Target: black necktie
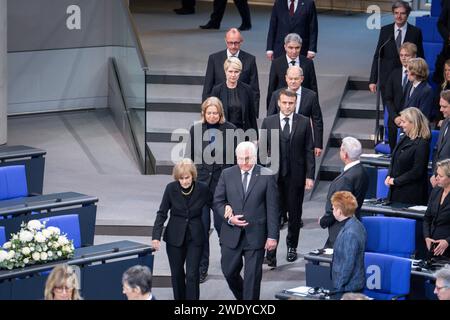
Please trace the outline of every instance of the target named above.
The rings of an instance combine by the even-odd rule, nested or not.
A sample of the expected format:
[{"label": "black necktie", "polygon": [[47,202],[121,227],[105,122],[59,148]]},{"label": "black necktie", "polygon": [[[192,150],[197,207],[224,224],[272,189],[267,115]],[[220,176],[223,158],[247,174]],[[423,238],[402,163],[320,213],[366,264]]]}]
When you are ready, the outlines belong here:
[{"label": "black necktie", "polygon": [[289,10],[289,15],[292,17],[294,14],[294,10],[295,12],[294,7],[295,9],[294,1],[295,0],[291,0]]},{"label": "black necktie", "polygon": [[290,118],[286,117],[283,119],[285,122],[285,123],[284,127],[282,131],[282,134],[285,136],[283,137],[289,138],[290,134],[290,130],[289,119]]},{"label": "black necktie", "polygon": [[398,29],[398,34],[395,40],[397,48],[398,49],[399,49],[402,43],[402,30],[400,29]]},{"label": "black necktie", "polygon": [[248,178],[249,172],[245,171],[244,174],[243,183],[242,181],[243,185],[244,194],[246,194],[247,190]]},{"label": "black necktie", "polygon": [[297,61],[293,60],[290,62],[292,66],[295,66],[296,62]]},{"label": "black necktie", "polygon": [[402,81],[402,86],[404,92],[406,85],[408,81],[408,75],[406,70],[405,69]]}]

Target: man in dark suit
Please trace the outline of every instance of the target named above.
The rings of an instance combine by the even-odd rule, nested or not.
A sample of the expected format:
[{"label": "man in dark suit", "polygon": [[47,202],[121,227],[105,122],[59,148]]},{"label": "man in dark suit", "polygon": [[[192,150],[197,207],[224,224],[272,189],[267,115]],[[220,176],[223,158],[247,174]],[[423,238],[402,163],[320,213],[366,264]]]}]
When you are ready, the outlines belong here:
[{"label": "man in dark suit", "polygon": [[[261,128],[260,141],[260,148],[267,151],[267,155],[271,157],[271,166],[274,166],[274,159],[279,157],[279,169],[277,173],[277,177],[281,208],[282,214],[289,212],[288,219],[288,232],[286,240],[288,249],[287,256],[287,261],[292,262],[297,259],[297,249],[300,230],[302,226],[302,209],[304,189],[311,190],[314,184],[315,165],[313,141],[310,120],[302,115],[294,113],[297,97],[296,93],[286,90],[282,90],[279,95],[278,104],[281,113],[264,118]],[[276,250],[266,252],[269,266],[276,267]],[[267,162],[263,160],[262,163]]]},{"label": "man in dark suit", "polygon": [[267,57],[271,60],[285,55],[283,44],[283,40],[288,33],[296,33],[300,35],[303,40],[303,46],[301,52],[302,55],[310,59],[314,58],[317,51],[318,25],[316,9],[315,4],[313,0],[276,0],[273,7],[271,17],[267,39]]},{"label": "man in dark suit", "polygon": [[362,147],[360,142],[356,139],[352,137],[345,137],[342,141],[339,154],[341,160],[344,164],[344,171],[338,177],[334,179],[329,188],[326,200],[325,213],[322,217],[319,218],[319,223],[322,228],[328,228],[329,236],[324,247],[329,248],[333,248],[334,243],[338,234],[342,227],[342,224],[335,219],[331,202],[331,198],[334,193],[338,191],[349,191],[356,197],[358,205],[355,215],[358,219],[360,215],[359,215],[369,184],[369,177],[363,165],[361,164],[359,159],[362,152]]},{"label": "man in dark suit", "polygon": [[299,66],[303,69],[304,80],[302,84],[303,87],[312,90],[316,93],[318,93],[317,80],[313,61],[300,55],[302,44],[302,38],[297,34],[292,33],[287,35],[284,40],[285,44],[286,54],[272,61],[269,77],[267,100],[267,109],[269,106],[273,91],[286,87],[287,85],[285,78],[286,72],[289,66]]},{"label": "man in dark suit", "polygon": [[[378,43],[374,54],[369,83],[369,90],[374,93],[379,89],[381,92],[381,97],[385,102],[385,85],[389,75],[393,69],[401,67],[398,50],[403,42],[409,42],[414,43],[417,47],[417,56],[424,57],[422,34],[420,29],[408,23],[407,20],[411,10],[409,3],[405,1],[396,1],[392,6],[392,11],[394,16],[395,22],[391,24],[382,27],[380,33]],[[381,57],[380,66],[380,75],[378,75],[378,57]],[[380,88],[377,88],[377,84],[378,76],[380,77]]]},{"label": "man in dark suit", "polygon": [[[204,25],[199,26],[202,29],[219,29],[227,4],[227,0],[213,0],[213,11],[208,22]],[[241,26],[239,28],[240,31],[250,30],[252,26],[251,23],[251,18],[250,11],[247,0],[234,0],[235,5],[238,10],[242,20]]]},{"label": "man in dark suit", "polygon": [[391,152],[394,150],[397,140],[397,132],[401,123],[399,111],[403,110],[404,97],[408,82],[407,64],[410,59],[416,57],[417,50],[417,46],[412,43],[406,42],[401,45],[399,55],[402,66],[393,70],[388,79],[385,89],[385,106],[387,109],[389,114],[388,121],[388,140]]},{"label": "man in dark suit", "polygon": [[[260,295],[260,288],[262,276],[262,265],[264,257],[264,249],[271,250],[276,248],[279,235],[279,212],[277,187],[272,171],[256,164],[257,158],[257,147],[251,142],[241,142],[236,149],[236,154],[238,165],[224,170],[221,175],[215,193],[213,206],[215,211],[226,219],[222,224],[220,236],[221,252],[221,268],[230,288],[237,300],[258,300]],[[239,275],[244,264],[244,278]]]},{"label": "man in dark suit", "polygon": [[445,119],[441,126],[439,135],[437,143],[434,151],[433,160],[433,167],[432,165],[434,175],[431,176],[430,181],[434,189],[436,185],[436,162],[450,158],[450,132],[448,132],[450,128],[450,90],[445,90],[440,93],[440,99],[439,103],[440,105],[440,109]]},{"label": "man in dark suit", "polygon": [[224,82],[226,79],[224,69],[224,62],[230,57],[237,57],[242,62],[243,68],[239,80],[251,86],[254,93],[255,101],[256,115],[258,118],[259,112],[259,108],[260,92],[258,80],[258,72],[255,58],[256,57],[240,49],[243,39],[240,32],[236,28],[232,28],[226,33],[225,40],[227,49],[215,53],[210,55],[208,60],[202,96],[202,101],[205,101],[207,97],[209,97],[214,86]]},{"label": "man in dark suit", "polygon": [[[297,99],[294,113],[300,114],[310,119],[312,123],[313,131],[314,148],[315,156],[319,157],[321,155],[323,147],[323,119],[317,95],[315,92],[302,86],[304,80],[303,71],[299,66],[290,66],[286,73],[286,77],[287,89],[297,94]],[[273,115],[279,113],[278,101],[280,92],[286,88],[280,89],[273,92],[267,113],[267,116]]]}]

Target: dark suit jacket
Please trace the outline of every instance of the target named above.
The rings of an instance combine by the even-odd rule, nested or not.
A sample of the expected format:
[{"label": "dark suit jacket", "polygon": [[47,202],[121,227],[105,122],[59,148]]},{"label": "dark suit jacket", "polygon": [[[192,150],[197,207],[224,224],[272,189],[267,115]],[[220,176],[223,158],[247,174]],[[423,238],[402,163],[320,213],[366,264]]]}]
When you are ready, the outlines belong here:
[{"label": "dark suit jacket", "polygon": [[[312,120],[312,123],[314,135],[314,147],[322,149],[323,147],[323,120],[318,98],[316,93],[309,89],[302,87],[299,110],[298,113]],[[278,104],[279,94],[282,89],[279,89],[273,92],[272,96],[267,113],[267,116],[273,115],[278,113],[279,109]]]},{"label": "dark suit jacket", "polygon": [[[403,72],[402,66],[401,67],[393,70],[390,74],[385,87],[385,104],[387,107],[390,119],[394,119],[399,116],[399,112],[403,110],[404,98],[404,90],[402,86]],[[407,86],[405,86],[406,91]]]},{"label": "dark suit jacket", "polygon": [[356,217],[360,217],[360,212],[369,184],[369,177],[363,165],[360,163],[341,173],[341,174],[333,180],[329,188],[326,200],[325,212],[320,221],[320,226],[323,228],[328,228],[329,234],[325,247],[332,248],[335,240],[342,226],[334,217],[331,201],[331,198],[334,193],[338,191],[349,191],[355,196],[358,202],[358,207],[356,213]]},{"label": "dark suit jacket", "polygon": [[[440,200],[443,192],[443,188],[437,187],[432,190],[423,222],[423,232],[424,238],[430,238],[435,240],[439,240],[444,239],[450,244],[450,197],[447,195],[442,205],[440,205]],[[443,254],[450,257],[450,251],[447,247],[447,249]]]},{"label": "dark suit jacket", "polygon": [[390,165],[388,175],[394,179],[394,185],[390,186],[388,198],[391,201],[414,205],[426,205],[428,197],[428,181],[427,168],[429,157],[429,145],[430,141],[425,139],[419,138],[412,140],[404,134],[393,151]]},{"label": "dark suit jacket", "polygon": [[438,140],[434,151],[435,152],[433,158],[433,171],[435,174],[436,168],[436,164],[437,162],[445,159],[450,158],[450,125],[447,133],[444,138],[445,129],[447,125],[450,121],[450,119],[445,119],[442,124],[442,125],[440,129]]},{"label": "dark suit jacket", "polygon": [[[292,180],[295,186],[303,187],[305,183],[305,178],[314,179],[315,171],[315,167],[314,148],[312,138],[310,122],[308,118],[298,114],[294,114],[290,137],[290,150],[289,154],[290,164],[290,170],[289,175],[296,178]],[[271,143],[271,130],[278,130],[281,135],[281,127],[279,113],[268,117],[264,119],[261,128],[261,130],[267,129],[267,136],[262,132],[260,135],[260,147],[265,149],[267,145],[268,155],[274,157],[277,152],[279,159],[281,159],[280,152],[280,144],[276,140],[278,149],[273,149]],[[273,160],[271,165],[274,165]]]},{"label": "dark suit jacket", "polygon": [[[242,110],[243,128],[241,129],[247,130],[252,128],[257,131],[257,118],[255,110],[253,92],[250,86],[240,81],[238,81],[237,89],[240,102],[242,105]],[[227,86],[225,82],[224,82],[214,87],[210,95],[210,96],[214,96],[220,99],[222,103],[224,108],[225,118],[228,119],[228,101]]]},{"label": "dark suit jacket", "polygon": [[[378,70],[377,70],[379,51],[381,46],[385,43],[387,44],[381,49],[380,85],[382,94],[384,98],[384,87],[387,81],[388,77],[392,70],[401,66],[399,56],[394,37],[394,23],[381,27],[378,43],[374,54],[371,71],[369,83],[377,84],[378,74]],[[422,34],[420,29],[408,23],[407,30],[404,40],[404,42],[410,42],[416,44],[418,49],[417,56],[423,58],[424,56]]]},{"label": "dark suit jacket", "polygon": [[405,90],[405,95],[403,99],[404,100],[403,109],[410,107],[418,107],[427,118],[430,121],[432,117],[432,113],[434,109],[434,93],[431,87],[426,80],[422,81],[412,93],[410,97],[409,96],[410,91],[413,85],[410,82]]},{"label": "dark suit jacket", "polygon": [[[286,72],[289,66],[287,60],[286,55],[284,55],[272,61],[269,77],[268,93],[267,98],[267,108],[269,108],[270,101],[272,94],[275,90],[287,87],[287,84],[285,78]],[[312,90],[316,93],[318,93],[317,80],[313,61],[302,56],[299,56],[300,66],[302,68],[304,76],[304,80],[302,84],[302,87]]]},{"label": "dark suit jacket", "polygon": [[244,194],[240,169],[237,165],[223,170],[215,191],[213,207],[217,214],[223,217],[225,205],[228,204],[232,207],[235,214],[244,214],[245,220],[249,223],[245,228],[245,234],[241,237],[244,228],[229,225],[225,219],[222,225],[220,235],[220,244],[232,249],[236,248],[240,241],[244,241],[244,237],[247,244],[247,249],[252,250],[263,249],[268,238],[273,239],[279,239],[279,222],[280,216],[277,185],[274,177],[270,170],[255,164],[248,187],[246,195]]},{"label": "dark suit jacket", "polygon": [[[210,163],[204,160],[204,152],[210,143],[209,140],[203,138],[208,138],[207,125],[206,123],[196,122],[190,129],[190,137],[188,147],[185,149],[191,153],[185,157],[192,159],[196,165],[197,171],[197,180],[205,183],[210,189],[213,194],[222,170],[235,164],[234,154],[236,145],[236,140],[228,141],[227,138],[227,130],[236,130],[236,128],[231,122],[225,122],[219,125],[218,129],[221,133],[221,138],[215,137],[215,156],[220,157],[219,149],[223,153],[218,162]],[[206,154],[211,155],[211,151],[206,151]],[[227,153],[230,159],[227,160]]]},{"label": "dark suit jacket", "polygon": [[316,9],[314,1],[310,0],[300,0],[293,17],[290,17],[289,13],[288,2],[285,0],[276,0],[273,6],[267,39],[267,50],[272,50],[275,58],[285,55],[284,44],[284,39],[287,34],[291,33],[295,33],[299,34],[303,41],[301,51],[301,55],[306,56],[308,51],[312,51],[317,52],[318,25]]},{"label": "dark suit jacket", "polygon": [[204,231],[201,218],[202,214],[202,208],[206,205],[211,204],[211,194],[207,186],[201,182],[196,182],[189,202],[185,199],[181,192],[181,187],[178,181],[173,181],[166,186],[153,228],[152,238],[160,241],[164,223],[168,216],[168,212],[170,209],[170,218],[165,230],[163,240],[173,246],[179,247],[183,245],[186,233],[188,227],[192,237],[193,244],[200,245],[204,244]]},{"label": "dark suit jacket", "polygon": [[[227,49],[210,55],[208,61],[204,83],[202,98],[202,101],[209,97],[214,86],[225,82],[226,80],[224,69],[224,63],[227,58]],[[250,85],[254,93],[255,107],[259,111],[259,106],[260,92],[258,78],[258,72],[255,58],[256,57],[240,49],[238,57],[242,63],[243,67],[239,80],[244,83]]]},{"label": "dark suit jacket", "polygon": [[443,50],[441,50],[445,53],[448,53],[448,49],[450,32],[450,2],[446,0],[445,0],[441,2],[443,3],[443,4],[437,25],[440,34],[443,39]]}]

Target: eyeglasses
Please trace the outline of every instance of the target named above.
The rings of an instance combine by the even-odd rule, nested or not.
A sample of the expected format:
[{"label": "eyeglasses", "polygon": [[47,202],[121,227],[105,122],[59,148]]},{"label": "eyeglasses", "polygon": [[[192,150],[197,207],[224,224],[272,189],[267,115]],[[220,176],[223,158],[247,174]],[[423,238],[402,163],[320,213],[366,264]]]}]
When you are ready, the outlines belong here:
[{"label": "eyeglasses", "polygon": [[438,287],[440,286],[435,286],[435,290],[438,291],[449,288],[448,286],[444,286]]},{"label": "eyeglasses", "polygon": [[73,290],[75,288],[71,287],[61,286],[63,287],[55,287],[54,290],[56,292],[61,293],[65,291],[65,292],[69,292]]},{"label": "eyeglasses", "polygon": [[234,45],[236,46],[241,44],[241,41],[236,41],[234,42],[230,41],[226,41],[227,45],[231,45],[229,46]]}]

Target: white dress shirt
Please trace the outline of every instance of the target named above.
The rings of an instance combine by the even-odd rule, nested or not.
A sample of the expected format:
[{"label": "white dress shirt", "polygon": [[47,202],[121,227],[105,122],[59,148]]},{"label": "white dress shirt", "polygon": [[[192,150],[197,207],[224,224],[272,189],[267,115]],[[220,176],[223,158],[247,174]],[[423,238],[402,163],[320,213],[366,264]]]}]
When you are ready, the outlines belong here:
[{"label": "white dress shirt", "polygon": [[287,122],[283,119],[285,118],[289,118],[289,129],[290,129],[289,133],[291,133],[292,129],[293,118],[293,114],[292,112],[289,116],[285,116],[281,111],[279,114],[280,120],[280,124],[281,130],[283,130],[286,123]]}]

